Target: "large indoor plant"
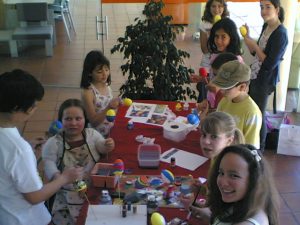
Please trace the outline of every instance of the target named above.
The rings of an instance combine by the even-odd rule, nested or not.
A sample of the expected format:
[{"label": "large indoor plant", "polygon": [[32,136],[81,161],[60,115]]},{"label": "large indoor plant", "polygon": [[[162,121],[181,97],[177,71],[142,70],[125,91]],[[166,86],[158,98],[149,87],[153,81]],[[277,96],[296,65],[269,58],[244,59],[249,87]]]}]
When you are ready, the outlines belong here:
[{"label": "large indoor plant", "polygon": [[143,12],[144,18],[136,18],[134,24],[127,26],[124,36],[117,39],[118,43],[111,49],[111,53],[120,52],[124,53],[125,64],[121,65],[121,69],[124,76],[127,76],[127,80],[120,88],[120,93],[122,97],[128,97],[134,99],[155,99],[171,101],[178,100],[186,100],[187,95],[192,99],[196,99],[195,92],[191,89],[189,76],[194,71],[184,66],[184,58],[191,56],[187,52],[177,49],[174,43],[177,34],[182,31],[184,27],[171,25],[172,16],[164,16],[161,11],[165,4],[161,1],[150,0],[145,6]]}]

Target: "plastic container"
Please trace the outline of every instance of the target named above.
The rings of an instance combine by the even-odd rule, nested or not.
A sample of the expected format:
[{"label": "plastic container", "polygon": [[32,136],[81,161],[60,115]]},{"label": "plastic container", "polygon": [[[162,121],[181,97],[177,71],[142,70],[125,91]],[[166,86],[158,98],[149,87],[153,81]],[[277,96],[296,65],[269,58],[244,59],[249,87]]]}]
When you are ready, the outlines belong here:
[{"label": "plastic container", "polygon": [[142,144],[138,146],[138,162],[140,167],[151,168],[158,168],[159,166],[161,152],[161,148],[160,145],[156,144]]},{"label": "plastic container", "polygon": [[[112,175],[110,175],[110,171],[114,169],[113,166],[113,164],[105,163],[96,163],[94,167],[91,172],[91,174],[90,176],[94,186],[97,187],[115,188],[117,181],[118,180],[116,176]],[[107,171],[107,173],[102,175],[103,174],[99,175],[99,170],[106,171]]]}]

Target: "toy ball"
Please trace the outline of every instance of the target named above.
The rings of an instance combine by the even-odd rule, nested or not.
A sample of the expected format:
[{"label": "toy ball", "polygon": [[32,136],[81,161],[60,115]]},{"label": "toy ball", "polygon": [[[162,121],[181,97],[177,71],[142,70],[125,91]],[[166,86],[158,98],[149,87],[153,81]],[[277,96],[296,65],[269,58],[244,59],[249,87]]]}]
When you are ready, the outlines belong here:
[{"label": "toy ball", "polygon": [[61,122],[57,120],[54,121],[50,124],[48,132],[49,132],[49,134],[53,135],[53,136],[60,132],[62,130],[63,126]]},{"label": "toy ball", "polygon": [[144,188],[148,186],[149,186],[149,184],[148,177],[146,176],[141,176],[137,178],[135,184],[135,188],[140,189]]},{"label": "toy ball", "polygon": [[166,222],[164,218],[160,213],[156,212],[154,212],[151,216],[151,224],[154,225],[166,225]]},{"label": "toy ball", "polygon": [[133,101],[129,98],[125,98],[123,101],[123,104],[128,107],[131,106],[132,102]]},{"label": "toy ball", "polygon": [[115,168],[114,175],[122,175],[124,171],[125,168],[123,160],[120,159],[116,159],[113,164],[113,165],[114,170]]},{"label": "toy ball", "polygon": [[201,77],[207,77],[208,75],[207,70],[203,67],[202,66],[199,70],[199,73]]},{"label": "toy ball", "polygon": [[74,189],[78,192],[85,192],[87,189],[87,185],[84,181],[80,180],[82,181],[76,181],[73,183]]},{"label": "toy ball", "polygon": [[199,124],[200,121],[198,116],[193,113],[192,113],[188,115],[187,118],[188,122],[193,125]]},{"label": "toy ball", "polygon": [[245,37],[247,34],[247,30],[245,26],[241,26],[239,29],[242,36]]},{"label": "toy ball", "polygon": [[116,113],[113,109],[109,109],[108,111],[107,109],[106,116],[107,121],[112,122],[115,120]]},{"label": "toy ball", "polygon": [[159,178],[153,178],[150,182],[150,186],[154,186],[157,187],[162,185],[163,183],[163,181]]},{"label": "toy ball", "polygon": [[173,173],[168,170],[164,169],[165,170],[162,170],[161,174],[162,178],[165,183],[173,183],[174,181],[174,177]]},{"label": "toy ball", "polygon": [[217,21],[221,20],[221,16],[219,15],[215,15],[214,18],[214,23],[219,22]]}]

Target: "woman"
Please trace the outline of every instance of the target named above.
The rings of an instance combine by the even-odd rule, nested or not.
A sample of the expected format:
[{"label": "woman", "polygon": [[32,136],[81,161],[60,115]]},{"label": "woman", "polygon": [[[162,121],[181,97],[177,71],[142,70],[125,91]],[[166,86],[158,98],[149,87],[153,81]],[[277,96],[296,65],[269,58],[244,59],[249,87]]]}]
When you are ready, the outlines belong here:
[{"label": "woman", "polygon": [[[285,52],[288,43],[287,30],[282,24],[284,20],[284,11],[280,4],[280,0],[271,0],[269,1],[260,1],[261,13],[264,23],[262,31],[257,43],[249,37],[249,30],[247,26],[248,35],[245,36],[245,43],[252,54],[255,55],[255,59],[251,67],[252,72],[251,77],[251,81],[249,93],[260,109],[264,118],[269,95],[275,91],[273,107],[276,112],[276,105],[274,104],[276,101],[276,85],[279,80],[279,66]],[[263,119],[262,127],[260,133],[260,149],[263,151],[265,147],[265,142],[267,131],[265,122]]]}]

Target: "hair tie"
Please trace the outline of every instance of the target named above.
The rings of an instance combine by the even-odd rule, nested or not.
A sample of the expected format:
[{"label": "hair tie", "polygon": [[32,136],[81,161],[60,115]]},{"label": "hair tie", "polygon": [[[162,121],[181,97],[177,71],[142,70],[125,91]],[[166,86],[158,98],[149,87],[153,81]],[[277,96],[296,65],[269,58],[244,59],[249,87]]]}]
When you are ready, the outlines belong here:
[{"label": "hair tie", "polygon": [[257,150],[252,150],[251,153],[255,158],[255,159],[258,163],[261,159],[261,158],[258,153]]}]

